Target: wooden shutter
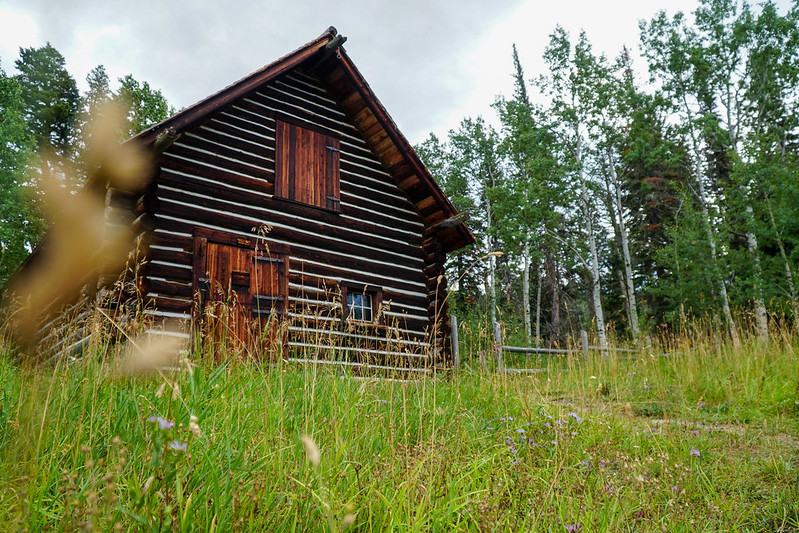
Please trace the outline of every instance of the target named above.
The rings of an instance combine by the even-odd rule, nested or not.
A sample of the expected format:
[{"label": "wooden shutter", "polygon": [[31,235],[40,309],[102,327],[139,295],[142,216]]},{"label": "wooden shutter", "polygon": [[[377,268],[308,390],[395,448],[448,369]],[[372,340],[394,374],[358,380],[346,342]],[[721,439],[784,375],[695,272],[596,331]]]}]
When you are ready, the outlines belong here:
[{"label": "wooden shutter", "polygon": [[293,143],[290,138],[291,132],[291,126],[283,121],[277,120],[275,130],[275,196],[282,198],[291,198],[290,192],[292,189],[289,182],[289,177],[294,174],[290,166],[293,162],[294,156]]},{"label": "wooden shutter", "polygon": [[325,168],[324,172],[325,180],[325,196],[323,200],[323,206],[329,209],[337,212],[341,212],[340,199],[340,143],[338,139],[329,136],[325,136]]},{"label": "wooden shutter", "polygon": [[340,211],[339,165],[340,141],[331,136],[303,127],[277,120],[276,124],[275,175],[275,196],[328,210]]}]

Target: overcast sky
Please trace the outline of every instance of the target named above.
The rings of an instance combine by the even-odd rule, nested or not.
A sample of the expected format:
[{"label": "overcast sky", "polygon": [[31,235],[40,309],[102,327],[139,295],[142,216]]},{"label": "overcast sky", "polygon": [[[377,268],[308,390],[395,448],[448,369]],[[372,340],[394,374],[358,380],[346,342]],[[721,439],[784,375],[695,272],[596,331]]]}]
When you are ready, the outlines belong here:
[{"label": "overcast sky", "polygon": [[[129,74],[162,90],[172,106],[188,106],[313,39],[332,24],[349,39],[344,47],[405,135],[414,143],[422,141],[431,131],[443,136],[466,116],[493,116],[490,105],[498,94],[512,94],[511,46],[515,41],[528,79],[545,72],[541,57],[549,35],[558,23],[574,38],[584,28],[596,51],[615,57],[625,44],[634,51],[638,46],[638,20],[649,19],[659,10],[692,12],[697,0],[466,0],[452,1],[430,0],[311,1],[295,0],[243,0],[236,2],[195,0],[5,0],[0,3],[0,60],[7,73],[11,73],[20,47],[42,46],[47,40],[66,57],[67,67],[83,90],[87,73],[97,65],[104,64],[112,80]],[[636,68],[643,74],[644,66],[639,60]]]}]

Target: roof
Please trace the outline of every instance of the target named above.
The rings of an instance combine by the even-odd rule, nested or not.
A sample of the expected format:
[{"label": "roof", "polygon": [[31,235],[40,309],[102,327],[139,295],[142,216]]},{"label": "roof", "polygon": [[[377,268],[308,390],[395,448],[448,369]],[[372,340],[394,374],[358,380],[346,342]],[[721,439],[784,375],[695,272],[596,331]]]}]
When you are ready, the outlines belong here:
[{"label": "roof", "polygon": [[474,237],[461,218],[452,219],[459,214],[371,89],[342,46],[345,40],[333,26],[323,34],[290,53],[159,123],[143,131],[128,141],[151,145],[161,133],[171,128],[179,134],[211,114],[287,72],[300,66],[315,72],[342,106],[378,157],[410,200],[416,207],[425,223],[425,235],[436,234],[447,252],[456,250],[474,242]]}]

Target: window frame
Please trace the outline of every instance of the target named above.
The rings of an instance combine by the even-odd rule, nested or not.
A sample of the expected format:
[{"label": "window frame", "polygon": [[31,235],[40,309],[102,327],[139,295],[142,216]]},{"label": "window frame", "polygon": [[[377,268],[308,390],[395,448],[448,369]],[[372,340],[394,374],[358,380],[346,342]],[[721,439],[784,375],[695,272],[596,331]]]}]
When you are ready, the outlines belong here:
[{"label": "window frame", "polygon": [[333,213],[341,213],[341,204],[340,183],[341,165],[340,161],[341,145],[340,139],[332,132],[312,125],[286,119],[278,116],[275,120],[275,175],[274,198],[284,201]]},{"label": "window frame", "polygon": [[[383,325],[383,313],[379,313],[383,299],[383,291],[382,287],[362,283],[340,282],[339,285],[341,294],[342,312],[342,320],[361,324]],[[360,320],[351,317],[351,311],[349,303],[349,295],[354,295],[361,294],[370,296],[371,300],[371,320]]]}]

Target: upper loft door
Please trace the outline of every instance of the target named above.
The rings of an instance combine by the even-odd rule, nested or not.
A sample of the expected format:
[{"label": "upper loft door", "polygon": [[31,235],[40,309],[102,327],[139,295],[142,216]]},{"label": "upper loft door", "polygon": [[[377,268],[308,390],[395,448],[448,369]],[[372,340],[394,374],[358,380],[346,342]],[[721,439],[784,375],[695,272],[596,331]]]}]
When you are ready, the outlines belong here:
[{"label": "upper loft door", "polygon": [[269,358],[276,349],[278,327],[286,307],[287,296],[288,248],[277,245],[268,246],[264,241],[253,238],[243,238],[224,233],[198,229],[195,233],[195,250],[194,283],[197,305],[196,321],[203,337],[203,345],[218,358],[224,353],[244,353],[258,359]]}]

